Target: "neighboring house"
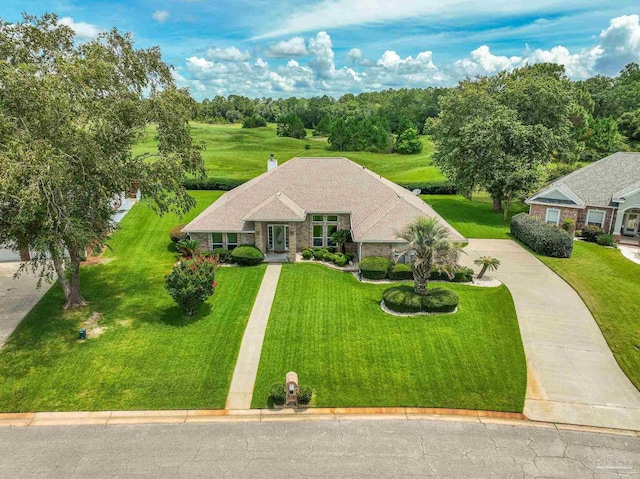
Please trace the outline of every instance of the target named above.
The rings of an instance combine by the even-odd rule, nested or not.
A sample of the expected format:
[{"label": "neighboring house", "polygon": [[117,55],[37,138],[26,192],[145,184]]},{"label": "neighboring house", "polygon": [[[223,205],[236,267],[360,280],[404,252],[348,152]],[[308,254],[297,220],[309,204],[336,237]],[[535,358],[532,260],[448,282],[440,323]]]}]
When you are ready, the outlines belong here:
[{"label": "neighboring house", "polygon": [[640,153],[620,152],[590,164],[556,180],[525,201],[530,207],[530,214],[552,224],[561,225],[567,217],[574,221],[576,230],[588,225],[597,225],[620,238],[625,236],[634,237],[640,235]]},{"label": "neighboring house", "polygon": [[242,244],[254,245],[267,255],[267,259],[278,258],[295,261],[296,254],[305,248],[333,246],[330,237],[338,229],[350,230],[353,242],[350,246],[359,258],[376,255],[397,259],[396,251],[402,243],[395,234],[417,216],[434,217],[449,230],[451,239],[462,242],[466,239],[444,221],[430,206],[409,191],[345,158],[295,158],[279,166],[272,155],[267,172],[224,194],[183,229],[193,239],[199,241],[201,250],[210,250],[220,247],[230,249]]}]

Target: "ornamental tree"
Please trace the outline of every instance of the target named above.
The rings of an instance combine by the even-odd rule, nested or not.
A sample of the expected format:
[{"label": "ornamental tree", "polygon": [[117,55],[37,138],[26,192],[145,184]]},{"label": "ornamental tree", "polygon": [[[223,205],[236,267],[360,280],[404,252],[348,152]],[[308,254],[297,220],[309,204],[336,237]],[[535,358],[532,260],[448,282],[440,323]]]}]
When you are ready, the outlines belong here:
[{"label": "ornamental tree", "polygon": [[[56,14],[46,14],[41,17],[24,15],[23,21],[13,24],[0,20],[0,180],[0,244],[15,248],[28,248],[35,253],[27,267],[39,272],[41,279],[58,279],[66,297],[66,308],[86,305],[81,293],[79,267],[87,245],[103,245],[111,224],[113,200],[135,184],[139,185],[150,205],[160,214],[171,211],[181,215],[195,204],[181,184],[186,172],[204,177],[204,167],[199,146],[192,143],[188,122],[194,103],[187,91],[175,87],[170,67],[163,62],[159,48],[135,49],[131,35],[113,29],[86,43],[75,42],[73,29],[59,23]],[[150,124],[155,125],[158,146],[155,151],[134,155],[131,149]]]},{"label": "ornamental tree", "polygon": [[165,286],[168,292],[177,304],[186,311],[187,315],[192,315],[206,300],[214,294],[217,284],[215,280],[215,275],[218,265],[216,258],[200,256],[182,261],[175,265],[171,273],[165,277]]}]

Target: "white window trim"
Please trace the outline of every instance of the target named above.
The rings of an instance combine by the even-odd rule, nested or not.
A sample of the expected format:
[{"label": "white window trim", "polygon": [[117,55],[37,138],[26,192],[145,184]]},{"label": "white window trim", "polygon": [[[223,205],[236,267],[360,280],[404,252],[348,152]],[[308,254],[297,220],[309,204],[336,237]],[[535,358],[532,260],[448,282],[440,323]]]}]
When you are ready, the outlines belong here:
[{"label": "white window trim", "polygon": [[[322,226],[322,245],[318,246],[314,245],[311,247],[335,247],[335,245],[330,244],[330,239],[328,235],[328,226],[336,226],[336,231],[339,229],[340,215],[337,213],[333,214],[311,214],[311,239],[312,245],[315,239],[319,239],[319,236],[314,236],[313,230],[314,226]],[[314,216],[322,216],[322,221],[313,219]],[[336,216],[336,220],[329,220],[328,217],[331,216]]]},{"label": "white window trim", "polygon": [[545,223],[549,224],[554,222],[549,221],[549,213],[552,212],[557,212],[558,214],[557,219],[555,222],[556,226],[558,226],[560,221],[561,211],[560,209],[556,208],[547,208],[546,210],[545,219]]},{"label": "white window trim", "polygon": [[595,223],[589,221],[589,214],[592,212],[602,213],[602,221],[600,225],[600,227],[604,228],[604,226],[606,219],[606,210],[594,209],[588,209],[587,211],[586,220],[586,224]]}]

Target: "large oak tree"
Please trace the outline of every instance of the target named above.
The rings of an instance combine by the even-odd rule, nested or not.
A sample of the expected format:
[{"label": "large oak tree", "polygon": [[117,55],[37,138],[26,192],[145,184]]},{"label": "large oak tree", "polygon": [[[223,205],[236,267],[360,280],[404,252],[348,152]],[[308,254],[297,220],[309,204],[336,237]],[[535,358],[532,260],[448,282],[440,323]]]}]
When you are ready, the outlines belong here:
[{"label": "large oak tree", "polygon": [[[136,183],[157,213],[172,211],[180,214],[192,207],[194,202],[181,185],[186,172],[203,175],[204,169],[199,146],[192,143],[188,122],[194,103],[186,90],[178,89],[174,83],[170,67],[163,62],[158,48],[135,49],[130,34],[122,34],[115,29],[85,43],[74,42],[74,33],[69,27],[59,24],[56,15],[48,14],[41,17],[26,16],[18,23],[0,22],[0,244],[35,252],[28,266],[40,272],[42,278],[51,279],[57,276],[67,300],[66,308],[86,304],[81,294],[79,268],[88,244],[104,245],[113,213],[113,200]],[[150,123],[157,126],[158,151],[137,155],[132,154],[132,147]]]}]

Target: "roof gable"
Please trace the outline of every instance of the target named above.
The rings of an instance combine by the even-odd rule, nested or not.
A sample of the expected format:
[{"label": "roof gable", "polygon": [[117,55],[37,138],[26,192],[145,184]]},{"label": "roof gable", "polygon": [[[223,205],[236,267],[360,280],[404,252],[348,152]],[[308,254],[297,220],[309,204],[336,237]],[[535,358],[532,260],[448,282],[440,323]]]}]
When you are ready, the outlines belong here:
[{"label": "roof gable", "polygon": [[248,213],[243,219],[246,221],[304,221],[306,215],[306,211],[287,196],[279,190],[276,193],[259,204]]}]

